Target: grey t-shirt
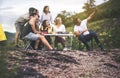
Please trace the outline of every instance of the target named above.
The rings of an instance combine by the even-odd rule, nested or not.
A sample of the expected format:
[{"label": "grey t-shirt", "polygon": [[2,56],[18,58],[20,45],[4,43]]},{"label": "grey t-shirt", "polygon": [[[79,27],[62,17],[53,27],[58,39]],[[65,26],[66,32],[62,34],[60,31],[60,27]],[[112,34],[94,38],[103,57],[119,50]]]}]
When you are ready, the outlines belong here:
[{"label": "grey t-shirt", "polygon": [[29,14],[27,13],[23,15],[18,18],[15,22],[15,23],[19,23],[19,24],[24,26],[24,25],[29,19]]}]

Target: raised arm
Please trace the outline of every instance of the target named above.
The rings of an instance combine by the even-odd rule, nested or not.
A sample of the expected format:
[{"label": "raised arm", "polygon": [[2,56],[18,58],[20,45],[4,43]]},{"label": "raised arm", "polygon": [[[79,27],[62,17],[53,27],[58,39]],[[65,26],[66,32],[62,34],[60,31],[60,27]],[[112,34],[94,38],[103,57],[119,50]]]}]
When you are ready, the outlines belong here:
[{"label": "raised arm", "polygon": [[87,19],[88,22],[95,14],[97,10],[95,9],[89,16]]}]

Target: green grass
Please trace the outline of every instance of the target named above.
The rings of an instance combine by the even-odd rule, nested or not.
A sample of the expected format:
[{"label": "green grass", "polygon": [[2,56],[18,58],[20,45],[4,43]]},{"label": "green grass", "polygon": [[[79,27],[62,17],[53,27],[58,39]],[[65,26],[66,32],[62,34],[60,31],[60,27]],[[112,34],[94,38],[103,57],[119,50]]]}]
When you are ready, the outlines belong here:
[{"label": "green grass", "polygon": [[15,74],[13,73],[16,71],[10,70],[8,69],[8,65],[7,61],[9,60],[8,55],[9,55],[8,51],[9,49],[6,42],[0,42],[0,78],[14,78]]},{"label": "green grass", "polygon": [[[114,48],[120,48],[120,45],[119,47],[120,42],[117,41],[120,41],[120,35],[116,33],[120,33],[119,29],[120,30],[120,25],[119,21],[120,23],[120,18],[108,18],[110,19],[105,19],[99,20],[92,22],[88,22],[88,28],[96,32],[98,36],[98,37],[103,44],[105,46],[103,47],[107,49]],[[73,43],[74,47],[73,45],[73,49],[77,49],[78,45],[78,39],[74,38]],[[72,31],[73,33],[73,30],[74,26],[71,26],[66,28],[67,32],[68,32]],[[82,47],[82,44],[81,45]]]}]

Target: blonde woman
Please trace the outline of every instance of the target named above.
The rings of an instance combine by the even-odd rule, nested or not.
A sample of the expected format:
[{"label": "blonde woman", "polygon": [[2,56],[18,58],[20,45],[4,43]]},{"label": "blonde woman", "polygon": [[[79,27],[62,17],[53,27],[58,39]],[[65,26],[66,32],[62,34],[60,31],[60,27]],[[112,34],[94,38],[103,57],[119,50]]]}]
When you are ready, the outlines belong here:
[{"label": "blonde woman", "polygon": [[[57,17],[55,21],[54,32],[59,33],[57,34],[61,33],[61,34],[65,32],[66,32],[65,25],[62,24],[62,20],[61,17]],[[67,49],[65,44],[66,40],[65,37],[61,37],[57,36],[55,38],[55,49],[59,48],[58,47],[58,43],[61,43],[64,48],[63,50],[66,50]]]}]

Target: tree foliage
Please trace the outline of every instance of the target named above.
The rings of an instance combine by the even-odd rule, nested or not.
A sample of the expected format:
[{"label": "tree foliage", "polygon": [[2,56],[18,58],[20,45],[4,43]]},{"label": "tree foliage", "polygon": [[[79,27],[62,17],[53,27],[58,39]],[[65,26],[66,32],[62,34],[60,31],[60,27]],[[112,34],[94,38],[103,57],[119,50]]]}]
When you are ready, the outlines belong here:
[{"label": "tree foliage", "polygon": [[74,14],[71,12],[67,12],[65,9],[64,11],[60,11],[62,12],[58,14],[57,17],[61,17],[62,19],[62,23],[67,27],[71,26],[71,23],[73,25],[71,21],[74,20],[70,17]]},{"label": "tree foliage", "polygon": [[89,11],[93,8],[95,7],[95,3],[94,5],[95,0],[89,0],[84,4],[83,9],[85,9],[85,11]]}]

